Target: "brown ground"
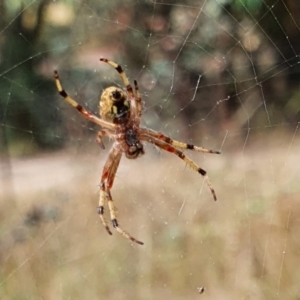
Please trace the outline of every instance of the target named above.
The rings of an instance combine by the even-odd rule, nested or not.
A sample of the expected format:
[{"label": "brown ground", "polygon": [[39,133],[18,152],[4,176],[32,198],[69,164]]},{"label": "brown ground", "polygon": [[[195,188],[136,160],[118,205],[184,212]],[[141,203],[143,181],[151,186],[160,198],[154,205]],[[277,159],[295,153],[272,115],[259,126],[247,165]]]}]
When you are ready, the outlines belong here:
[{"label": "brown ground", "polygon": [[[122,160],[112,193],[118,210],[119,222],[133,235],[145,242],[144,246],[134,245],[115,232],[110,237],[103,228],[97,215],[99,177],[107,152],[100,154],[65,152],[23,159],[12,159],[10,170],[2,168],[6,175],[2,182],[0,259],[2,267],[0,273],[0,299],[166,299],[194,299],[199,297],[205,299],[297,299],[300,294],[300,274],[299,255],[300,251],[299,164],[298,146],[292,138],[280,145],[264,143],[264,147],[257,147],[254,143],[235,151],[223,150],[222,156],[191,153],[191,157],[207,171],[218,195],[218,201],[214,202],[208,189],[199,175],[186,168],[178,158],[148,149],[148,155],[136,161]],[[204,295],[198,295],[197,287],[205,286]]]}]

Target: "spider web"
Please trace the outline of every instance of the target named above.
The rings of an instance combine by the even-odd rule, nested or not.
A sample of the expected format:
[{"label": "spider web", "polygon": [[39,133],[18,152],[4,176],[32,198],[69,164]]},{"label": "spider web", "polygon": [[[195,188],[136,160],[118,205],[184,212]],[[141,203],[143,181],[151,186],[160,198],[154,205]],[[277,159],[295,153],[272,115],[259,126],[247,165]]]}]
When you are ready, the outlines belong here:
[{"label": "spider web", "polygon": [[[1,191],[0,292],[0,299],[161,299],[169,296],[173,299],[193,299],[198,296],[207,299],[296,299],[300,296],[298,264],[299,241],[298,184],[300,175],[296,150],[299,146],[299,58],[300,10],[295,1],[271,0],[140,1],[84,1],[0,1],[0,42],[1,46],[0,67],[1,102],[0,107]],[[144,242],[144,246],[134,245],[116,232],[108,236],[97,215],[99,178],[112,141],[104,140],[106,150],[101,150],[95,140],[99,128],[85,120],[57,94],[53,80],[53,70],[57,68],[66,91],[82,105],[97,115],[99,96],[104,88],[111,85],[123,86],[116,70],[98,61],[101,56],[121,64],[132,83],[137,79],[144,104],[143,125],[162,132],[174,139],[220,151],[221,155],[184,152],[207,172],[218,196],[218,201],[214,202],[209,190],[199,174],[187,168],[181,160],[150,145],[145,145],[146,155],[136,160],[122,159],[112,191],[120,224],[135,237]]]}]

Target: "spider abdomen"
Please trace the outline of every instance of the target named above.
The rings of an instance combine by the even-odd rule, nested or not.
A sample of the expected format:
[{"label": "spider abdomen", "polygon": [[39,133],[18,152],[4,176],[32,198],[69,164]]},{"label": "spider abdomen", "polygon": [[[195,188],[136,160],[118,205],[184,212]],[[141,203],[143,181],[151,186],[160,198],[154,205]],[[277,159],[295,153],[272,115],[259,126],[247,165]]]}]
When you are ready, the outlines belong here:
[{"label": "spider abdomen", "polygon": [[126,93],[121,89],[113,86],[105,89],[101,95],[100,100],[100,115],[102,119],[112,122],[115,124],[124,124],[128,122],[130,115],[130,106]]}]

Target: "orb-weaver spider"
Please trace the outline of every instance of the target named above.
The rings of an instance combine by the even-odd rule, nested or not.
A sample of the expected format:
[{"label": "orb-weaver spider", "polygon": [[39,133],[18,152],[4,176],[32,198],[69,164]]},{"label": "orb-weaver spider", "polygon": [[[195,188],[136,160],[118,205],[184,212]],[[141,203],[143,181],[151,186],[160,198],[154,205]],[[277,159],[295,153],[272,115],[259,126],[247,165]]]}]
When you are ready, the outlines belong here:
[{"label": "orb-weaver spider", "polygon": [[133,237],[119,225],[116,216],[116,211],[110,191],[113,185],[114,180],[123,152],[128,159],[134,159],[144,154],[143,141],[151,143],[164,150],[176,155],[194,170],[202,175],[213,196],[214,200],[217,200],[216,194],[210,181],[205,171],[197,165],[182,152],[176,148],[193,150],[206,153],[211,153],[220,154],[220,152],[173,140],[169,137],[159,132],[146,128],[140,126],[140,121],[142,114],[142,103],[137,81],[134,81],[135,94],[131,85],[121,66],[105,58],[101,58],[100,60],[110,65],[116,69],[126,87],[126,91],[114,86],[106,88],[103,92],[100,98],[100,118],[89,112],[69,96],[63,88],[58,75],[57,71],[54,71],[55,82],[59,93],[65,100],[79,111],[84,117],[102,127],[98,133],[97,140],[101,147],[104,148],[102,137],[107,136],[113,138],[115,141],[110,152],[102,173],[100,185],[100,193],[98,211],[101,221],[110,236],[112,233],[104,217],[104,206],[107,201],[113,227],[121,234],[125,237],[139,244],[144,244]]}]

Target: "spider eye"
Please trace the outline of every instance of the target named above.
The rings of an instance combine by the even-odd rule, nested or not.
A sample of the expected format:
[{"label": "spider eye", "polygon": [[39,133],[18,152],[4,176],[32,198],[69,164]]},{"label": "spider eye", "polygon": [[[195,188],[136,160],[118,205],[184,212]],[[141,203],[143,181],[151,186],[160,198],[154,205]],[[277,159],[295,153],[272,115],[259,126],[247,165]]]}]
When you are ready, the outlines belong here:
[{"label": "spider eye", "polygon": [[112,92],[112,95],[115,100],[120,100],[121,98],[121,93],[117,90],[116,90]]}]

